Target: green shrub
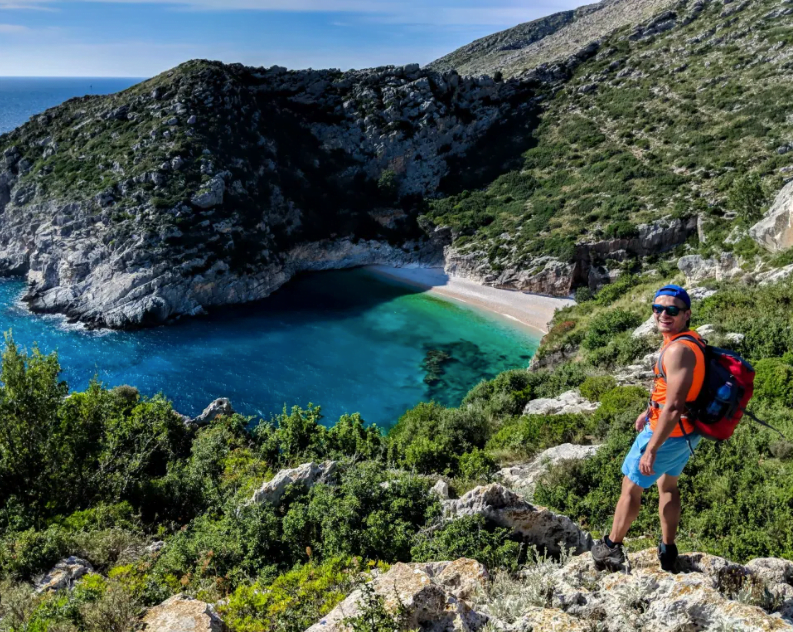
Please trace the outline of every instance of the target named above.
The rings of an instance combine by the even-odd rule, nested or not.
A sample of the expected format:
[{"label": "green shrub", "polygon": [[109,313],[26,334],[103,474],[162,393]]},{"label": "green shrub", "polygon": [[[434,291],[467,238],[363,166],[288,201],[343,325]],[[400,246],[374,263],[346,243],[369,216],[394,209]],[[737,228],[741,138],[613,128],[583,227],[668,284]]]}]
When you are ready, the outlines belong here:
[{"label": "green shrub", "polygon": [[766,358],[752,364],[756,370],[754,396],[760,399],[776,400],[788,407],[793,407],[793,366],[775,358]]},{"label": "green shrub", "polygon": [[617,384],[616,380],[611,375],[604,375],[600,376],[590,376],[586,378],[580,387],[581,394],[592,402],[600,401],[603,394],[616,388]]},{"label": "green shrub", "polygon": [[649,400],[649,393],[643,388],[635,386],[627,386],[615,388],[603,394],[600,399],[601,405],[592,415],[592,423],[595,427],[598,436],[605,436],[612,429],[620,430],[631,429],[636,418],[641,411],[646,408]]},{"label": "green shrub", "polygon": [[458,409],[447,409],[434,403],[422,403],[404,414],[389,433],[390,457],[399,463],[423,473],[437,472],[444,473],[453,473],[456,467],[457,457],[473,448],[483,447],[489,434],[489,425],[484,415],[474,407],[463,406]]},{"label": "green shrub", "polygon": [[521,548],[519,543],[513,539],[511,529],[490,526],[480,514],[454,520],[437,529],[417,534],[411,551],[412,561],[419,562],[445,560],[453,560],[463,557],[474,559],[485,565],[489,569],[503,568],[515,571],[518,567]]},{"label": "green shrub", "polygon": [[491,480],[493,473],[497,470],[497,466],[494,460],[484,451],[476,448],[471,451],[460,456],[459,461],[459,475],[465,479],[475,481],[479,480],[486,481]]},{"label": "green shrub", "polygon": [[642,323],[641,317],[633,313],[618,308],[599,313],[593,317],[589,324],[587,332],[582,344],[585,349],[592,350],[598,349],[607,345],[614,337],[617,334],[636,327]]},{"label": "green shrub", "polygon": [[487,445],[488,451],[497,452],[506,452],[519,457],[529,457],[542,450],[564,443],[584,443],[594,429],[591,417],[577,414],[562,414],[558,415],[529,415],[504,425],[490,440]]},{"label": "green shrub", "polygon": [[318,564],[308,563],[282,574],[270,583],[243,584],[236,589],[218,610],[225,623],[236,632],[269,632],[302,631],[314,624],[343,600],[357,582],[362,580],[362,573],[373,568],[368,565],[364,566],[355,559],[336,557]]}]

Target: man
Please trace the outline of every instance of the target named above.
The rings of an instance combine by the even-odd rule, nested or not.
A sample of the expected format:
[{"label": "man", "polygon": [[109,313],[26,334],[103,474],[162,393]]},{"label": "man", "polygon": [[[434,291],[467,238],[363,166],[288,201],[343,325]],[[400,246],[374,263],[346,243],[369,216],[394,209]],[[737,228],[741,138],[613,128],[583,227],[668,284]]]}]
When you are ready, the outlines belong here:
[{"label": "man", "polygon": [[678,479],[700,439],[686,415],[686,403],[696,399],[703,385],[705,374],[704,342],[696,332],[689,330],[691,301],[686,291],[680,286],[666,285],[657,292],[652,306],[655,322],[664,339],[661,358],[662,374],[655,368],[656,376],[650,403],[636,420],[635,425],[638,435],[622,466],[623,478],[621,495],[616,508],[610,534],[595,543],[591,553],[598,570],[620,570],[625,568],[626,557],[622,545],[623,540],[640,511],[642,491],[657,483],[659,494],[659,512],[662,530],[662,539],[658,548],[658,556],[663,570],[676,571],[677,551],[675,540],[681,511]]}]

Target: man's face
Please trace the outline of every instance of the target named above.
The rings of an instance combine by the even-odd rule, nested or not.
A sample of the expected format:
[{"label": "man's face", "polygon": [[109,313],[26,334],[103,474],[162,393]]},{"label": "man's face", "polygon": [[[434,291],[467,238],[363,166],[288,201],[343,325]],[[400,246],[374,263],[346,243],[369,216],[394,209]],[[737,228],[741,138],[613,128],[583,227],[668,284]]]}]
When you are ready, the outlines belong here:
[{"label": "man's face", "polygon": [[654,318],[659,332],[663,334],[669,334],[673,335],[679,333],[684,330],[691,316],[691,310],[687,308],[685,304],[682,300],[669,296],[659,296],[654,300],[654,304],[666,306],[675,306],[681,309],[677,316],[670,316],[666,310],[659,314],[654,312]]}]

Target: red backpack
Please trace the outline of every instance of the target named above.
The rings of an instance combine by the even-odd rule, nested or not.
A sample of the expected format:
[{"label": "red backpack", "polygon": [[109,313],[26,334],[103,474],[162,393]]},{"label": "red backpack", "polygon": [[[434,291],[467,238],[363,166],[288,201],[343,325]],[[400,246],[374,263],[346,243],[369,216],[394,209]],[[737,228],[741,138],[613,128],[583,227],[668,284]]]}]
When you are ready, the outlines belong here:
[{"label": "red backpack", "polygon": [[[773,430],[783,436],[781,432],[756,417],[745,409],[753,394],[755,372],[751,364],[734,352],[705,344],[693,336],[683,335],[674,340],[690,340],[702,348],[706,365],[705,378],[700,392],[696,400],[688,404],[689,420],[693,422],[697,432],[706,438],[721,441],[731,437],[744,414],[763,426]],[[667,379],[661,362],[669,344],[662,350],[657,363],[657,371],[660,377]],[[680,425],[684,435],[688,438],[681,421]]]}]

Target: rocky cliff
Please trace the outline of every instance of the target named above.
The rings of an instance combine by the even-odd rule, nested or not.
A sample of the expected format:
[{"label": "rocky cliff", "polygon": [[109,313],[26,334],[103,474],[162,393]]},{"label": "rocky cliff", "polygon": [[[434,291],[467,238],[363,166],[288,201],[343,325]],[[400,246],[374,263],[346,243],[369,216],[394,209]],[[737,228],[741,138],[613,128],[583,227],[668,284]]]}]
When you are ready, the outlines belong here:
[{"label": "rocky cliff", "polygon": [[61,313],[94,326],[141,327],[217,305],[264,298],[298,272],[366,264],[423,265],[440,262],[442,242],[427,238],[415,221],[423,196],[436,194],[452,160],[477,160],[477,146],[490,132],[518,116],[528,122],[533,92],[533,82],[461,78],[456,72],[438,73],[411,66],[342,73],[334,70],[293,72],[195,61],[113,96],[72,99],[0,138],[0,272],[26,275],[30,287],[26,299],[35,311]]}]

